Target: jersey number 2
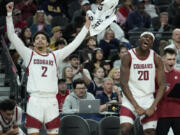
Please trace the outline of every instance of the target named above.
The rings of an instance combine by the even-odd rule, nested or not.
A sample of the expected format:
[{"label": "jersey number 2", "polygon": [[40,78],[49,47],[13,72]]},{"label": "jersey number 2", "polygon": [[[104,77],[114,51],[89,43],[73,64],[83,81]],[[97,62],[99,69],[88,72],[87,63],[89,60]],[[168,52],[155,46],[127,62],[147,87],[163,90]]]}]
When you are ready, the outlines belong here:
[{"label": "jersey number 2", "polygon": [[43,72],[41,76],[43,77],[47,77],[46,73],[48,68],[49,67],[43,66],[42,67]]},{"label": "jersey number 2", "polygon": [[139,76],[138,80],[149,80],[149,71],[138,71]]}]

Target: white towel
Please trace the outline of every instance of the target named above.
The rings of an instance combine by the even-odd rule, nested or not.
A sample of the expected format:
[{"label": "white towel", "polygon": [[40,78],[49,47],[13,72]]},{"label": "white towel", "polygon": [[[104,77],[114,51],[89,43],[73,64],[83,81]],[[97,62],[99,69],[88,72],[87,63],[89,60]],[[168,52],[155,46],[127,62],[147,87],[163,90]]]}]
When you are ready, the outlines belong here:
[{"label": "white towel", "polygon": [[90,9],[87,13],[90,19],[91,19],[90,32],[90,36],[93,36],[99,34],[101,32],[107,27],[114,21],[118,19],[117,18],[115,14],[116,7],[118,4],[119,0],[104,0],[100,5],[96,11],[95,14],[94,14]]}]

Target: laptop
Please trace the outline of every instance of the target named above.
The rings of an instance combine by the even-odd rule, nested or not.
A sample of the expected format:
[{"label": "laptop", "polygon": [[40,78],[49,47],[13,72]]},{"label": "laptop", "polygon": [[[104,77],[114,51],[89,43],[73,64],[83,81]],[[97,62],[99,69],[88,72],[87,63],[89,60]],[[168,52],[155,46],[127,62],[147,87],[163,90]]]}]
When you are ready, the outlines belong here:
[{"label": "laptop", "polygon": [[180,82],[177,82],[173,88],[168,95],[168,97],[179,98],[180,98]]},{"label": "laptop", "polygon": [[100,111],[100,99],[96,99],[94,100],[80,100],[79,105],[79,113],[99,113]]}]

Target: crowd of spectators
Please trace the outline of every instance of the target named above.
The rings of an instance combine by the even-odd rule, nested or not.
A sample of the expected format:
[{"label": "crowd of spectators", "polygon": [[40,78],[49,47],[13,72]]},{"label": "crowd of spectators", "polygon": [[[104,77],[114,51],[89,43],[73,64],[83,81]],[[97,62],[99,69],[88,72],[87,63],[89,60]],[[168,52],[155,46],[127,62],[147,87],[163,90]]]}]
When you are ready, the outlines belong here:
[{"label": "crowd of spectators", "polygon": [[[136,47],[135,43],[131,40],[133,36],[136,40],[142,31],[147,30],[151,31],[155,34],[156,38],[155,44],[153,48],[158,54],[163,55],[163,48],[174,48],[177,52],[177,60],[175,66],[176,69],[180,70],[179,64],[180,62],[180,31],[179,26],[180,10],[180,0],[168,0],[168,3],[158,5],[157,3],[163,0],[152,1],[154,0],[120,0],[116,12],[117,18],[117,22],[113,22],[108,28],[96,36],[87,36],[85,40],[80,47],[63,61],[58,65],[59,91],[57,95],[60,112],[66,113],[71,112],[78,112],[78,104],[80,99],[100,99],[100,111],[104,111],[119,112],[119,107],[112,107],[114,103],[121,103],[121,99],[123,95],[120,84],[120,69],[122,56],[127,53],[128,49]],[[21,0],[16,3],[13,13],[13,18],[15,30],[26,46],[33,49],[32,38],[35,33],[42,30],[46,32],[51,38],[50,40],[49,51],[61,49],[64,47],[74,39],[81,29],[85,21],[85,15],[88,10],[96,11],[102,0],[25,0]],[[20,58],[14,57],[15,51],[12,43],[11,44],[6,36],[6,27],[4,24],[3,29],[9,49],[17,67],[22,68],[24,63],[15,62]],[[168,8],[162,8],[162,6],[168,6]],[[56,18],[61,18],[60,20]]]}]

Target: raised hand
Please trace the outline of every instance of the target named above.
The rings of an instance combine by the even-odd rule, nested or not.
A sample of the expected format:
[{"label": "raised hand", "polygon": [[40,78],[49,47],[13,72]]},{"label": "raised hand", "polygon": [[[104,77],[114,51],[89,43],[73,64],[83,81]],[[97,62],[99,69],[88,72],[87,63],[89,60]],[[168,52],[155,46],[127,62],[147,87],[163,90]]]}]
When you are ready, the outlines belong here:
[{"label": "raised hand", "polygon": [[6,8],[7,12],[12,12],[14,7],[14,2],[8,2],[10,3],[6,4]]},{"label": "raised hand", "polygon": [[88,30],[89,29],[91,22],[89,18],[88,14],[86,14],[86,21],[85,26]]}]

